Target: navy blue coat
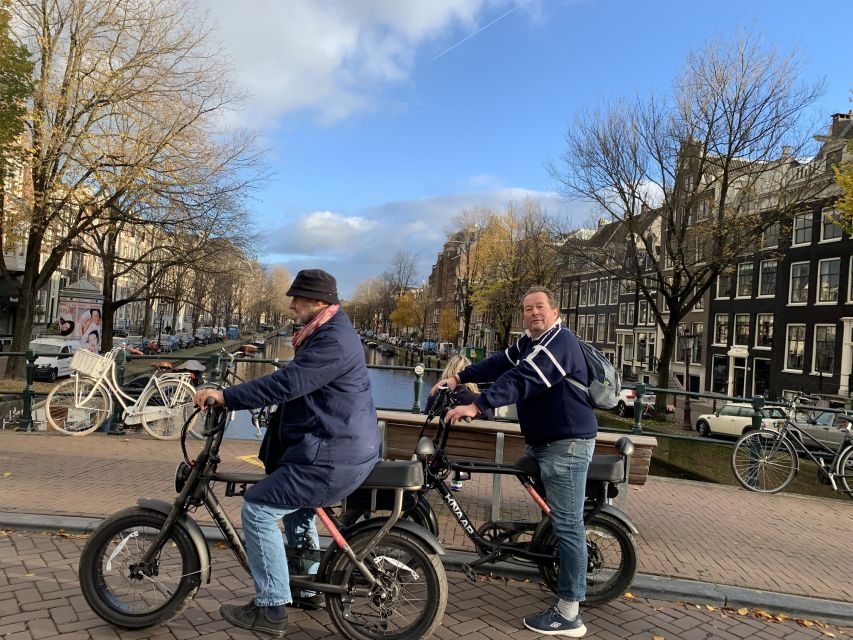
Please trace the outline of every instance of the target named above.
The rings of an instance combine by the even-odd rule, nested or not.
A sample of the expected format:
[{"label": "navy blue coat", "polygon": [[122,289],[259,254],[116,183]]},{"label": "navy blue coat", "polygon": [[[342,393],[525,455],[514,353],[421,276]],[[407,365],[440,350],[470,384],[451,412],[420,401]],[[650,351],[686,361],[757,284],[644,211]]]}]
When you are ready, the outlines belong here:
[{"label": "navy blue coat", "polygon": [[307,507],[330,506],[349,494],[361,484],[379,459],[380,439],[376,414],[362,345],[346,314],[341,309],[300,346],[294,358],[286,367],[264,377],[223,389],[227,408],[238,410],[278,404],[281,410],[278,429],[271,423],[261,451],[269,476],[246,491],[246,500],[282,507]]}]

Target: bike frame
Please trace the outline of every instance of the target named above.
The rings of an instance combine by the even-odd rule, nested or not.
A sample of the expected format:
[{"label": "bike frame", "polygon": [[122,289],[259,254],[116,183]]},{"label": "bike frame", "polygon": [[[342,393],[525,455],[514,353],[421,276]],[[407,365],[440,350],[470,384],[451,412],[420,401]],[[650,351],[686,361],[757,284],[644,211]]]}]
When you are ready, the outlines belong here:
[{"label": "bike frame", "polygon": [[[835,479],[836,477],[845,477],[845,473],[839,467],[840,460],[849,447],[853,447],[853,426],[848,422],[847,433],[835,452],[808,433],[800,430],[790,420],[786,419],[783,428],[779,431],[780,441],[785,440],[791,444],[797,454],[797,467],[799,471],[799,455],[804,452],[816,465],[819,472],[825,475],[831,484],[834,491],[839,491]],[[800,440],[804,436],[819,447],[821,451],[814,453]],[[791,432],[797,433],[797,437],[790,437]],[[830,459],[829,463],[825,464],[826,459]],[[770,453],[775,453],[775,447]]]},{"label": "bike frame", "polygon": [[[210,486],[214,482],[226,482],[226,496],[242,496],[247,486],[258,482],[264,478],[264,474],[239,474],[217,473],[217,466],[220,461],[218,453],[227,423],[224,412],[218,418],[214,428],[209,424],[211,412],[205,424],[205,444],[193,464],[183,463],[190,470],[160,532],[143,557],[143,564],[149,564],[154,561],[179,520],[193,508],[201,504],[206,508],[240,563],[247,572],[251,574],[244,545],[230,519]],[[401,518],[404,489],[396,489],[392,513],[361,552],[355,554],[333,519],[324,508],[318,507],[313,509],[334,540],[341,552],[347,555],[372,588],[378,580],[363,560]],[[368,596],[371,592],[370,588],[359,587],[349,588],[345,586],[321,582],[317,578],[307,575],[290,575],[290,587],[326,593]],[[185,432],[182,436],[182,448],[185,440]],[[235,491],[237,485],[241,485],[241,491]]]}]

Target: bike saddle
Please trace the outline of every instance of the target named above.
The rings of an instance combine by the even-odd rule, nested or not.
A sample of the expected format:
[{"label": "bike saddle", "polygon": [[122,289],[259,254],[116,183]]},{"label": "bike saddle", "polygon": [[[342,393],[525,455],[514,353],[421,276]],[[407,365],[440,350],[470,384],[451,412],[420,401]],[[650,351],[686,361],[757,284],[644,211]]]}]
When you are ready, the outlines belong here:
[{"label": "bike saddle", "polygon": [[400,488],[408,490],[418,490],[424,485],[423,465],[417,461],[379,461],[359,488],[364,489],[395,489]]},{"label": "bike saddle", "polygon": [[[621,455],[614,455],[598,454],[593,456],[587,472],[587,481],[600,482],[621,483],[624,478],[624,470],[623,459]],[[523,456],[512,465],[535,479],[539,477],[539,464],[533,457]],[[632,446],[629,439],[624,438]]]}]

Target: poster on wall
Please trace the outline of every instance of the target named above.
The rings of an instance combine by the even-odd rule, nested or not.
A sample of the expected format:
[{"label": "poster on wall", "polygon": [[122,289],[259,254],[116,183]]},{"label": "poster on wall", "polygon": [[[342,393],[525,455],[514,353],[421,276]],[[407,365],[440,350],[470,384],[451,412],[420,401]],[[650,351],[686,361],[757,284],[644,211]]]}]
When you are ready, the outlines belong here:
[{"label": "poster on wall", "polygon": [[102,323],[101,302],[91,301],[60,300],[58,310],[59,315],[58,322],[59,335],[78,338],[80,346],[98,354],[101,349]]}]

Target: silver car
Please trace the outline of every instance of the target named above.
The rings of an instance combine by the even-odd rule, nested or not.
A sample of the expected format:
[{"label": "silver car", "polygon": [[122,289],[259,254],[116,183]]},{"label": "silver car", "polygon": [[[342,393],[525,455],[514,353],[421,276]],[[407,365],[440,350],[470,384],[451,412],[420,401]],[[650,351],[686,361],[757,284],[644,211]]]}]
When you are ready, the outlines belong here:
[{"label": "silver car", "polygon": [[[853,411],[845,410],[840,412],[836,411],[822,411],[806,422],[798,421],[794,422],[795,426],[834,452],[844,439],[848,421],[841,417],[845,415],[853,419]],[[819,449],[815,443],[805,436],[802,440],[809,449]]]}]

